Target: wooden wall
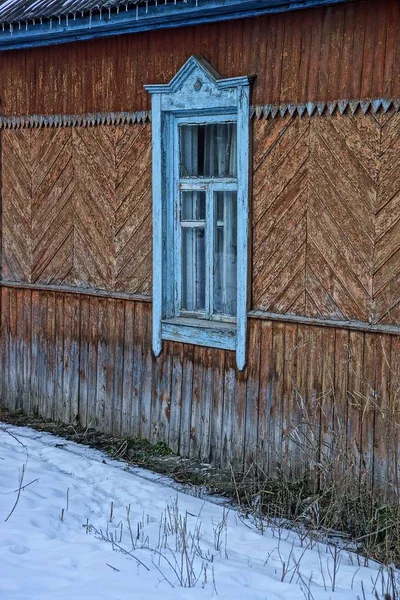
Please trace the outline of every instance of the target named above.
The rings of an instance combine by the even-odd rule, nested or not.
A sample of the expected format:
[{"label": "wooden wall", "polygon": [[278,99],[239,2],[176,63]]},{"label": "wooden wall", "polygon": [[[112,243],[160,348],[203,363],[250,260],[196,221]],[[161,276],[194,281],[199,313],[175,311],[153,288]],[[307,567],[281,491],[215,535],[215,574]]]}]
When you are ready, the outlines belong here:
[{"label": "wooden wall", "polygon": [[[400,113],[375,114],[295,117],[255,120],[253,124],[253,172],[252,309],[257,311],[384,324],[398,324],[400,316],[400,181],[398,175],[400,160]],[[2,133],[3,180],[3,280],[19,282],[72,286],[151,296],[151,125],[137,125],[7,130]]]},{"label": "wooden wall", "polygon": [[250,319],[249,367],[242,373],[236,371],[234,353],[168,342],[159,358],[154,358],[151,351],[151,304],[147,303],[58,292],[2,287],[0,364],[2,374],[1,399],[7,406],[41,414],[49,418],[95,427],[120,435],[139,435],[154,442],[165,441],[173,450],[227,467],[231,462],[237,469],[256,461],[267,473],[276,474],[281,470],[289,476],[318,477],[317,463],[323,463],[332,476],[340,476],[347,467],[352,478],[370,488],[392,496],[399,491],[399,441],[400,337],[395,336]]},{"label": "wooden wall", "polygon": [[257,73],[253,102],[257,104],[381,97],[400,97],[400,10],[398,0],[358,0],[341,5],[312,9],[170,31],[160,31],[29,50],[13,51],[0,54],[0,88],[3,114],[67,114],[117,110],[131,111],[149,109],[149,99],[142,84],[167,82],[191,54],[203,54],[224,77]]},{"label": "wooden wall", "polygon": [[71,285],[124,292],[148,294],[151,284],[151,135],[149,126],[137,125],[121,127],[38,129],[11,130],[2,132],[3,194],[3,279],[31,283]]},{"label": "wooden wall", "polygon": [[253,307],[258,310],[297,314],[341,320],[356,320],[372,323],[399,323],[400,311],[400,114],[375,115],[358,113],[354,116],[289,117],[258,121],[254,125],[253,235]]}]

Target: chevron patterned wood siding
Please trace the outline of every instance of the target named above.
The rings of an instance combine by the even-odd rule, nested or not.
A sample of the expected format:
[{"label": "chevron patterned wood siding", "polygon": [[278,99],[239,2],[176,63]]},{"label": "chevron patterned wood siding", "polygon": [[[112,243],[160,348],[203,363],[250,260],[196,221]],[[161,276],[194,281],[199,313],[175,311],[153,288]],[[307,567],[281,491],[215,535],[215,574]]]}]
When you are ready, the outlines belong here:
[{"label": "chevron patterned wood siding", "polygon": [[341,320],[356,320],[371,323],[399,323],[400,311],[400,181],[398,174],[400,159],[400,114],[339,115],[305,118],[286,117],[256,122],[254,128],[253,237],[253,306],[256,310],[303,315]]},{"label": "chevron patterned wood siding", "polygon": [[22,51],[1,52],[0,59],[1,112],[6,115],[33,114],[68,114],[94,112],[144,110],[150,108],[150,99],[143,88],[143,84],[167,82],[192,54],[202,54],[224,77],[257,74],[253,97],[254,104],[297,102],[400,96],[400,62],[399,35],[400,9],[398,0],[358,0],[347,4],[262,16],[252,19],[229,21],[201,26],[131,35]]},{"label": "chevron patterned wood siding", "polygon": [[3,279],[31,283],[66,285],[132,293],[148,294],[151,286],[151,134],[149,125],[85,128],[29,129],[4,131],[2,135],[3,181]]},{"label": "chevron patterned wood siding", "polygon": [[[400,113],[364,115],[360,112],[353,116],[287,117],[254,122],[253,231],[253,251],[252,308],[259,311],[371,323],[397,324],[400,316],[400,182],[397,174],[400,161]],[[52,284],[147,295],[151,295],[151,236],[150,125],[137,124],[129,126],[115,126],[6,130],[2,133],[3,159],[3,280],[35,284]]]}]

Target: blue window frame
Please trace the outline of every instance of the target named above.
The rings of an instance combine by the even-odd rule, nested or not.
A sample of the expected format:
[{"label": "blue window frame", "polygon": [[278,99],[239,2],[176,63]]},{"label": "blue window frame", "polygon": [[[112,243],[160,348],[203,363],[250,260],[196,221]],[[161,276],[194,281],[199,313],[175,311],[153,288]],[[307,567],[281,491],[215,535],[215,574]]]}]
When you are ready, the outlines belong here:
[{"label": "blue window frame", "polygon": [[153,349],[156,356],[161,352],[163,339],[179,341],[236,351],[238,369],[243,369],[246,361],[246,341],[248,297],[250,115],[250,93],[251,77],[222,79],[209,63],[200,57],[192,56],[168,84],[144,86],[152,96],[152,137],[153,157],[152,161],[153,195]]}]

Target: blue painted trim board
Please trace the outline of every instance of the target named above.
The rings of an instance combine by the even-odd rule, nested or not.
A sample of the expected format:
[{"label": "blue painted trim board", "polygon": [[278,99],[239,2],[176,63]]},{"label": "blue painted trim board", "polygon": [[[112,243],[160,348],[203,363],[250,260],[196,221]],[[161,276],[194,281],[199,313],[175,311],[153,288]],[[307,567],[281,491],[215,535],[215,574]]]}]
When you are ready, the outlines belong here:
[{"label": "blue painted trim board", "polygon": [[[192,55],[168,84],[149,84],[144,87],[152,95],[153,201],[153,352],[157,355],[161,352],[163,339],[173,340],[236,351],[237,367],[242,370],[246,362],[247,317],[248,303],[249,223],[250,141],[250,87],[253,77],[240,77],[223,80],[204,58]],[[215,190],[237,190],[237,306],[236,323],[219,322],[215,321],[212,296],[214,242],[208,243],[206,266],[206,314],[197,314],[189,326],[181,308],[181,254],[180,195],[181,189],[194,188],[207,190],[207,228],[209,239],[213,240],[213,199]],[[203,123],[235,120],[237,127],[237,177],[235,181],[223,178],[211,180],[197,178],[180,180],[178,125],[184,123]]]},{"label": "blue painted trim board", "polygon": [[50,21],[33,23],[31,18],[28,23],[22,22],[21,27],[4,23],[4,31],[0,31],[0,50],[18,49],[58,44],[160,29],[199,25],[226,20],[253,17],[265,14],[283,12],[342,3],[349,0],[203,0],[196,5],[196,0],[188,0],[185,4],[181,3],[144,7],[135,10],[110,13],[110,18],[103,13],[86,17],[69,18],[57,17]]}]

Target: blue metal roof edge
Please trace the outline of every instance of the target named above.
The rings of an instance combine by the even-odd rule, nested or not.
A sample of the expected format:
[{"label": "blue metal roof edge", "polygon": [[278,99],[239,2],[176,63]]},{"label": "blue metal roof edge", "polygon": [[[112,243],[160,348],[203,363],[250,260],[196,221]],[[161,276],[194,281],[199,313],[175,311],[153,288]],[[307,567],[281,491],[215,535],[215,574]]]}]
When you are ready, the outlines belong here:
[{"label": "blue metal roof edge", "polygon": [[146,31],[197,25],[226,20],[253,17],[270,13],[284,12],[320,6],[324,6],[348,2],[348,0],[203,0],[200,5],[196,0],[187,0],[184,9],[181,4],[173,5],[143,6],[131,11],[112,13],[107,18],[104,14],[73,18],[69,17],[50,19],[44,22],[12,24],[3,24],[3,31],[0,31],[0,51],[44,46]]}]

